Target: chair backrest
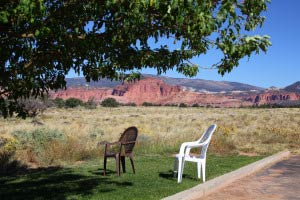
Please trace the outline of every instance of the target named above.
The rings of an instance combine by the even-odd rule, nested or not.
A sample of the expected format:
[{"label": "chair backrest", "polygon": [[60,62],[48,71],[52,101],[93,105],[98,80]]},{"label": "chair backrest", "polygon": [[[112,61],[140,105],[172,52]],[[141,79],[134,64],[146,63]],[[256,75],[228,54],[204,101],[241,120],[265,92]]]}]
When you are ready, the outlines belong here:
[{"label": "chair backrest", "polygon": [[218,125],[214,124],[212,125],[206,130],[198,141],[200,142],[198,143],[205,143],[202,148],[201,151],[201,156],[204,156],[205,158],[207,150],[210,143],[210,141],[215,130],[216,130],[217,126]]},{"label": "chair backrest", "polygon": [[[197,139],[197,143],[204,143],[204,144],[201,149],[201,155],[200,155],[201,157],[206,156],[206,154],[211,138],[213,134],[216,129],[217,125],[214,124],[210,126],[202,135],[198,141]],[[188,148],[187,148],[185,152],[185,155],[189,155],[190,154],[190,150],[192,149]]]},{"label": "chair backrest", "polygon": [[121,136],[119,140],[119,142],[124,143],[133,142],[128,144],[123,145],[125,153],[125,154],[129,154],[132,153],[133,149],[135,145],[135,142],[137,138],[138,133],[138,129],[135,127],[130,127],[126,129]]},{"label": "chair backrest", "polygon": [[200,143],[203,143],[209,141],[210,141],[211,138],[213,133],[215,130],[217,126],[218,125],[214,124],[212,125],[204,132],[199,140],[196,140]]}]

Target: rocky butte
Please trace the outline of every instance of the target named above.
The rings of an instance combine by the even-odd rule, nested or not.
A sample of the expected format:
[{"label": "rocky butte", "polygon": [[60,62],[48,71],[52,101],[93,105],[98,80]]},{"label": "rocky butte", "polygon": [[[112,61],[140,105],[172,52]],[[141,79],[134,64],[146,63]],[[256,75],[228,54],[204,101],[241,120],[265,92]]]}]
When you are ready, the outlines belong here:
[{"label": "rocky butte", "polygon": [[287,101],[299,101],[300,99],[300,93],[284,91],[285,90],[266,90],[266,91],[259,94],[253,95],[250,94],[248,98],[247,96],[244,100],[249,101],[254,104],[258,105],[267,104],[273,104],[282,102]]},{"label": "rocky butte", "polygon": [[98,88],[80,87],[70,87],[65,90],[60,90],[56,92],[51,92],[50,94],[51,98],[63,98],[61,99],[76,98],[80,99],[83,101],[88,101],[89,99],[93,99],[97,101],[100,101],[107,97],[112,93],[112,89],[106,88]]},{"label": "rocky butte", "polygon": [[[93,88],[85,83],[69,85],[66,90],[60,90],[56,92],[51,92],[51,97],[65,99],[73,97],[85,101],[92,99],[99,102],[106,98],[110,97],[115,98],[118,102],[126,104],[129,103],[134,103],[141,106],[144,102],[163,105],[168,105],[184,103],[188,105],[197,104],[201,106],[226,107],[236,107],[278,103],[285,101],[292,102],[296,102],[300,100],[300,92],[297,84],[295,87],[297,90],[293,91],[290,86],[286,87],[290,90],[278,89],[264,89],[240,83],[226,82],[218,82],[201,80],[197,80],[181,79],[183,80],[161,77],[147,76],[138,81],[131,82],[107,84],[103,88],[100,82],[98,86],[94,83]],[[216,92],[212,92],[207,90],[214,90],[216,84],[218,91]],[[224,86],[224,91],[220,91],[220,85]],[[241,88],[247,91],[236,90],[240,88]],[[173,84],[177,82],[182,85]],[[168,85],[166,82],[173,83]]]}]

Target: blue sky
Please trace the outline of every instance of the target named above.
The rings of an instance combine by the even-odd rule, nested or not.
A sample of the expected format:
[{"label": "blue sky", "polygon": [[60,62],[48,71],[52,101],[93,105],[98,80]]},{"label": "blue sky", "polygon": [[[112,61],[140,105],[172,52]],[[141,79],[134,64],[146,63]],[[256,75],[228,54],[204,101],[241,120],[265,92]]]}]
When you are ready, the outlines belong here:
[{"label": "blue sky", "polygon": [[300,70],[299,66],[300,52],[300,22],[299,18],[300,0],[272,0],[272,1],[268,8],[266,15],[267,18],[263,27],[257,32],[260,34],[266,34],[271,36],[272,45],[268,50],[266,54],[253,55],[249,61],[243,60],[238,68],[235,68],[230,74],[226,74],[223,78],[212,71],[204,71],[200,72],[197,78],[216,80],[222,80],[242,82],[263,87],[268,87],[273,86],[280,87],[284,87],[297,81],[300,81]]},{"label": "blue sky", "polygon": [[[273,86],[280,87],[284,87],[300,80],[300,70],[299,66],[300,52],[300,22],[299,18],[300,6],[300,0],[272,0],[268,7],[268,11],[265,15],[267,18],[262,28],[256,31],[258,34],[271,36],[272,46],[268,49],[267,53],[261,53],[257,55],[253,54],[249,60],[247,58],[242,60],[239,67],[235,68],[232,72],[223,76],[219,75],[216,70],[209,70],[201,69],[195,78],[201,79],[221,81],[229,81],[240,82],[262,87],[268,87]],[[193,62],[200,65],[211,63],[217,58],[213,55],[208,55],[206,56],[202,56],[201,59],[194,59]],[[183,78],[185,77],[174,71],[169,71],[163,76],[179,77]],[[156,74],[155,70],[146,69],[141,72],[143,73]],[[70,73],[68,77],[74,77],[74,73]]]}]

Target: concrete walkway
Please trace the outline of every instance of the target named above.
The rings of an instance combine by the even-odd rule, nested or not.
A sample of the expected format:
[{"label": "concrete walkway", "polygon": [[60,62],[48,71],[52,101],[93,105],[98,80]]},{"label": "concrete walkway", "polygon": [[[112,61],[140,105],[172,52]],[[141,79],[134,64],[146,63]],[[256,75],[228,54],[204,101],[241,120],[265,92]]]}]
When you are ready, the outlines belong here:
[{"label": "concrete walkway", "polygon": [[203,197],[199,199],[212,200],[250,200],[248,199],[255,200],[273,200],[277,199],[292,200],[300,200],[300,155],[290,157],[286,160],[281,161],[275,164],[268,168],[261,170],[254,174],[236,181],[222,189],[218,190],[207,196]]}]

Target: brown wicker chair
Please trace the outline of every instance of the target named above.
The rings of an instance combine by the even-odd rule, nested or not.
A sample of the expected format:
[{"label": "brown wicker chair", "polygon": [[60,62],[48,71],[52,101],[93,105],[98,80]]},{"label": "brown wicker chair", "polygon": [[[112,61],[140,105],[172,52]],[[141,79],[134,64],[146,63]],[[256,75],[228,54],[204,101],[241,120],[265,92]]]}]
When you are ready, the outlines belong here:
[{"label": "brown wicker chair", "polygon": [[111,157],[115,158],[116,162],[116,170],[119,177],[120,175],[120,160],[122,163],[122,168],[124,173],[126,172],[125,165],[125,157],[129,157],[131,162],[132,170],[133,168],[133,173],[135,173],[135,170],[133,158],[133,149],[135,145],[138,133],[138,129],[135,127],[128,127],[123,133],[120,138],[118,142],[108,143],[105,144],[104,161],[104,170],[103,175],[106,175],[106,168],[107,158]]}]

